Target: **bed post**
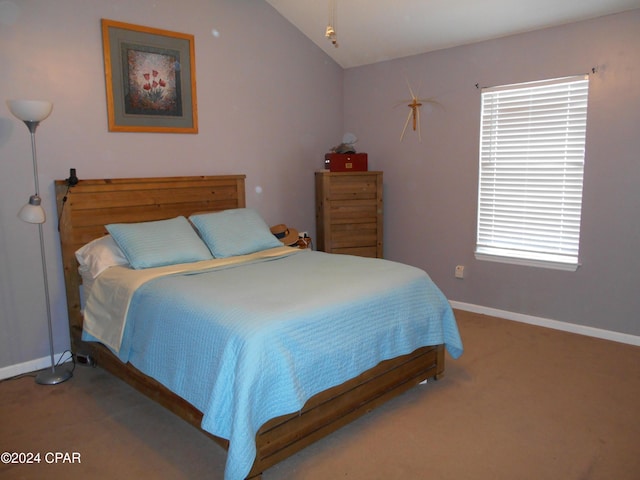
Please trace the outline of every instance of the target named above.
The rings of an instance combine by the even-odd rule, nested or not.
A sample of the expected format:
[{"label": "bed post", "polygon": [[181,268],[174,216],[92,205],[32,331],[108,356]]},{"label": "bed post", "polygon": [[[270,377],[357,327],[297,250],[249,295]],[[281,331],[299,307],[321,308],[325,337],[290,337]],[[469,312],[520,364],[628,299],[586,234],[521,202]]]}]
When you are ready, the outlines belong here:
[{"label": "bed post", "polygon": [[59,221],[58,227],[61,244],[61,250],[63,269],[66,291],[67,308],[69,319],[69,331],[71,339],[71,348],[75,353],[79,344],[82,327],[82,320],[80,302],[80,276],[77,270],[78,265],[75,256],[76,247],[71,240],[73,229],[71,222],[70,208],[65,209],[65,205],[68,199],[68,193],[71,187],[68,186],[66,181],[58,180],[55,183],[56,202]]},{"label": "bed post", "polygon": [[436,373],[434,377],[435,380],[439,380],[444,377],[445,373],[444,374],[445,368],[445,348],[443,344],[439,344],[441,345],[436,346]]}]

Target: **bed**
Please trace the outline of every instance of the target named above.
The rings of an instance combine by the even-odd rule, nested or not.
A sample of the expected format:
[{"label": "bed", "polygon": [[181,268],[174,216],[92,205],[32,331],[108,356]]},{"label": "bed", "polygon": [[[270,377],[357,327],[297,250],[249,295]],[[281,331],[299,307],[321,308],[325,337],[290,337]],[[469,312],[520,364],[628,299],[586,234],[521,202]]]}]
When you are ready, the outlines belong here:
[{"label": "bed", "polygon": [[[256,251],[235,251],[237,245],[254,244],[259,234],[222,243],[216,235],[224,224],[226,232],[236,232],[234,223],[256,214],[245,206],[244,175],[82,180],[72,188],[63,180],[55,181],[72,350],[89,356],[101,366],[206,433],[228,451],[225,479],[259,478],[264,470],[426,379],[443,376],[445,345],[454,358],[462,354],[462,345],[449,303],[423,271],[384,260],[335,255],[267,243]],[[76,251],[94,241],[112,236],[130,257],[122,232],[129,233],[138,226],[175,224],[175,218],[186,218],[215,255],[171,261],[167,264],[115,265],[98,275],[88,297],[84,294]],[[97,305],[118,304],[124,322],[106,333],[101,329]],[[126,308],[114,301],[111,286],[128,293]],[[209,331],[213,316],[220,325],[214,334]],[[108,319],[119,317],[111,309],[103,315]],[[338,272],[335,283],[322,276]],[[148,259],[149,248],[140,253]],[[301,277],[300,271],[315,273]]]}]

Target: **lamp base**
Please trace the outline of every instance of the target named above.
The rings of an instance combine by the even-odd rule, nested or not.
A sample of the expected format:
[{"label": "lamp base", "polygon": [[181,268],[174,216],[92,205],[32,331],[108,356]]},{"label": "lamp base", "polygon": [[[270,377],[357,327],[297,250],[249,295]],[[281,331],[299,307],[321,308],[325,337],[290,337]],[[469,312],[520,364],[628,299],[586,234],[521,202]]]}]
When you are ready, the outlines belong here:
[{"label": "lamp base", "polygon": [[72,372],[69,370],[60,369],[56,368],[51,368],[36,375],[35,379],[36,383],[43,385],[54,385],[65,382],[72,377]]}]

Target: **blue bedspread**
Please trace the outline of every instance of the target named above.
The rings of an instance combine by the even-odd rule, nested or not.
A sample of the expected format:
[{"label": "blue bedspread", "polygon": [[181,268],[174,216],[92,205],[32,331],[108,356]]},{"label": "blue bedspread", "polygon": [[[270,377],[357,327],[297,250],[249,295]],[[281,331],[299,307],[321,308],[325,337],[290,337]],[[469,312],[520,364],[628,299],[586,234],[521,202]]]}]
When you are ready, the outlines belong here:
[{"label": "blue bedspread", "polygon": [[422,270],[390,261],[342,255],[332,255],[308,250],[285,257],[196,274],[165,277],[153,280],[139,288],[132,300],[119,356],[184,398],[204,413],[202,429],[230,441],[225,474],[225,480],[245,479],[255,459],[255,434],[264,423],[274,417],[298,411],[311,396],[354,377],[383,360],[409,353],[422,346],[443,343],[454,358],[461,355],[463,348],[452,311],[446,298]]}]

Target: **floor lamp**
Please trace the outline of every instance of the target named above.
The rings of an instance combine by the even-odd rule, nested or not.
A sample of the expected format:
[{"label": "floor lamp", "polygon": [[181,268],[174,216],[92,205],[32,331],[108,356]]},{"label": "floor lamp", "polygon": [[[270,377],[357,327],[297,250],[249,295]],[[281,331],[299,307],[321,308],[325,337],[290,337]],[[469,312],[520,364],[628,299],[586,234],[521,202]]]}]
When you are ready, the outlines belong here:
[{"label": "floor lamp", "polygon": [[54,349],[52,323],[44,243],[43,230],[42,224],[46,221],[45,212],[41,205],[41,200],[39,192],[35,136],[35,132],[40,122],[46,119],[52,111],[53,105],[50,101],[28,100],[8,100],[7,104],[12,114],[25,123],[30,132],[32,149],[33,169],[35,188],[35,194],[30,196],[28,203],[19,210],[18,217],[25,222],[38,224],[45,297],[48,322],[51,368],[36,375],[36,383],[46,385],[53,385],[64,382],[72,377],[72,372],[66,369],[56,367],[54,359]]}]

